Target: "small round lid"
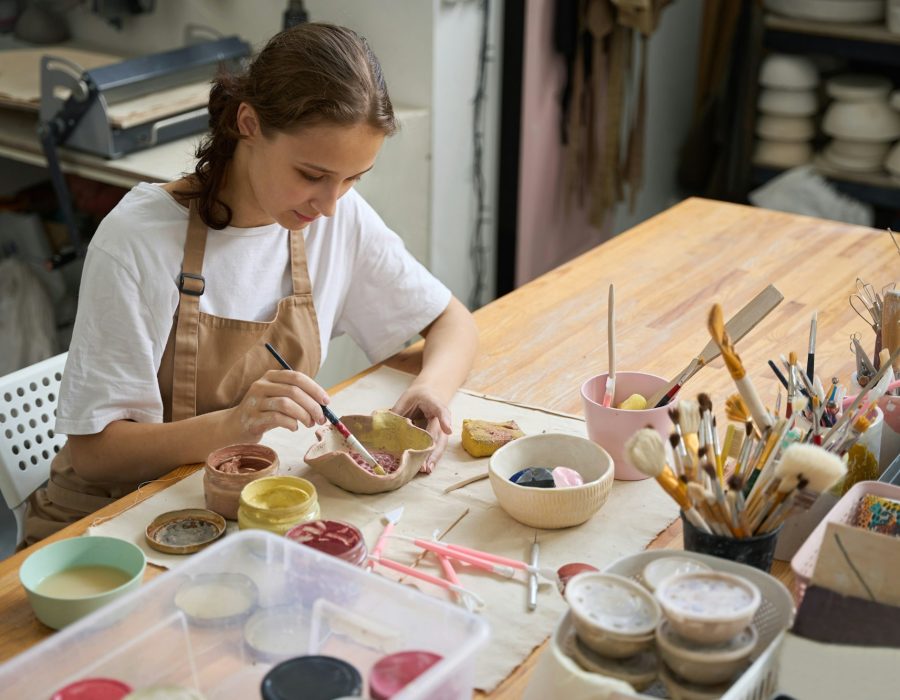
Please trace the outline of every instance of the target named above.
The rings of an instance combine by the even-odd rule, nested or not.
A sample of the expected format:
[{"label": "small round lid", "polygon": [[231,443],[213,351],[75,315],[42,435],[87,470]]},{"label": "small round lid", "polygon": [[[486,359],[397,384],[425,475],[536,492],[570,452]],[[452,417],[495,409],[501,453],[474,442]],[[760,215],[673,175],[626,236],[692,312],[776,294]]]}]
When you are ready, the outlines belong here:
[{"label": "small round lid", "polygon": [[717,571],[694,571],[671,576],[663,580],[656,591],[656,595],[667,614],[685,618],[711,620],[730,620],[739,618],[757,609],[761,602],[761,595],[758,588],[744,577]]},{"label": "small round lid", "polygon": [[280,605],[258,610],[247,619],[243,631],[244,642],[256,658],[266,661],[279,661],[303,655],[308,650],[310,627],[309,612],[298,605]]},{"label": "small round lid", "polygon": [[121,700],[131,692],[132,688],[123,682],[115,679],[105,678],[92,678],[80,680],[68,685],[54,693],[51,700]]},{"label": "small round lid", "polygon": [[225,625],[240,621],[256,607],[258,596],[258,590],[252,579],[245,575],[236,573],[223,573],[219,574],[201,574],[194,577],[179,588],[175,595],[174,603],[193,623],[203,625]]},{"label": "small round lid", "polygon": [[709,571],[710,567],[699,560],[681,556],[664,556],[652,560],[643,569],[641,578],[649,590],[654,591],[664,579],[676,574],[694,571]]},{"label": "small round lid", "polygon": [[352,524],[334,520],[315,520],[295,526],[285,534],[289,539],[335,557],[361,564],[365,557],[365,542],[361,532]]},{"label": "small round lid", "polygon": [[123,700],[204,700],[204,696],[198,691],[193,689],[172,685],[158,685],[136,690],[127,695]]},{"label": "small round lid", "polygon": [[643,587],[631,580],[619,575],[588,572],[574,577],[568,583],[564,594],[574,614],[589,624],[618,635],[637,636],[651,634],[658,623],[661,616],[659,606],[653,598]]},{"label": "small round lid", "polygon": [[342,696],[359,696],[362,691],[362,678],[356,668],[343,660],[327,656],[302,656],[282,662],[270,670],[263,679],[261,686],[262,700],[294,700],[301,697],[305,700],[333,700]]},{"label": "small round lid", "polygon": [[385,656],[374,665],[369,676],[369,690],[373,700],[388,700],[435,664],[442,660],[442,656],[428,651],[406,651]]}]

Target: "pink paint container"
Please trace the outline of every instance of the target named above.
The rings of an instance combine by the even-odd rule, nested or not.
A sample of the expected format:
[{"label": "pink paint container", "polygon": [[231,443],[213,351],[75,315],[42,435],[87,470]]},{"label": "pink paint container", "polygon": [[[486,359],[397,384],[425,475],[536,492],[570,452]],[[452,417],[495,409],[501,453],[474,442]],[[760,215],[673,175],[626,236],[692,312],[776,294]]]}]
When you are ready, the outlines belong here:
[{"label": "pink paint container", "polygon": [[366,544],[362,534],[359,529],[348,523],[332,520],[314,520],[296,526],[286,533],[286,537],[294,541],[340,559],[356,566],[363,566],[368,554]]},{"label": "pink paint container", "polygon": [[105,678],[90,678],[80,680],[70,684],[59,690],[52,696],[52,700],[120,700],[132,692],[132,688],[128,685],[115,679]]},{"label": "pink paint container", "polygon": [[369,675],[369,691],[373,700],[388,700],[392,698],[430,668],[442,660],[440,655],[426,651],[405,651],[386,656],[381,659],[373,666]]},{"label": "pink paint container", "polygon": [[614,407],[632,395],[637,393],[649,398],[669,382],[665,378],[642,372],[621,371],[616,373],[616,387],[611,407],[603,407],[602,402],[608,373],[596,375],[583,383],[581,390],[588,437],[609,452],[614,462],[615,478],[619,480],[640,480],[649,478],[629,463],[623,446],[629,438],[640,429],[649,426],[658,431],[666,441],[672,426],[668,416],[669,406],[639,410],[622,410]]}]

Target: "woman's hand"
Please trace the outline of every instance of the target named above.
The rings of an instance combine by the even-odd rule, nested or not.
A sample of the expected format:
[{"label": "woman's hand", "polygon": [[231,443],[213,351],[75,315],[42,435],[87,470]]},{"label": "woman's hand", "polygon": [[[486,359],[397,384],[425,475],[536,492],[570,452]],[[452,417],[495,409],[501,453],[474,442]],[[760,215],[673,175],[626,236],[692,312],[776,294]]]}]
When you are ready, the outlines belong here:
[{"label": "woman's hand", "polygon": [[430,473],[443,454],[452,430],[449,410],[434,391],[424,386],[412,386],[401,395],[391,410],[418,423],[424,423],[424,427],[431,435],[434,440],[434,447],[420,471],[425,474]]},{"label": "woman's hand", "polygon": [[264,433],[276,427],[282,427],[296,432],[299,422],[307,427],[325,423],[325,418],[320,404],[327,404],[330,400],[324,389],[306,375],[296,371],[272,369],[268,371],[259,379],[252,384],[239,404],[229,410],[228,417],[237,442],[258,442]]}]

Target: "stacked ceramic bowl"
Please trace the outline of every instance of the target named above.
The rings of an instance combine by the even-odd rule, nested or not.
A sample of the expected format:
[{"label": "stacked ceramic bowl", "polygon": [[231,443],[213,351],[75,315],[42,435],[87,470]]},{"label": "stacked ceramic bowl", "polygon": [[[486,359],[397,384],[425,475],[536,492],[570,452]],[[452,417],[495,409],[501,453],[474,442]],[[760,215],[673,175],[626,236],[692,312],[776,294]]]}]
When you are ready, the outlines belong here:
[{"label": "stacked ceramic bowl", "polygon": [[760,89],[757,107],[756,134],[757,138],[753,158],[754,164],[767,167],[788,168],[805,164],[813,158],[811,142],[816,133],[814,116],[818,110],[817,87],[819,83],[819,73],[814,63],[806,57],[783,54],[770,54],[763,61],[759,75]]},{"label": "stacked ceramic bowl", "polygon": [[[900,185],[900,141],[898,141],[890,150],[885,160],[885,167],[895,181]],[[900,90],[895,90],[890,97],[890,106],[894,109],[897,114],[900,114]],[[900,7],[898,7],[898,14],[900,14]],[[897,32],[900,33],[900,27]],[[897,21],[900,22],[900,17]]]},{"label": "stacked ceramic bowl", "polygon": [[755,585],[741,576],[715,571],[699,571],[672,574],[660,582],[655,594],[664,616],[655,631],[656,648],[661,660],[660,675],[672,698],[718,697],[726,692],[735,678],[747,668],[750,657],[758,644],[758,633],[752,620],[761,602],[761,593]]},{"label": "stacked ceramic bowl", "polygon": [[833,139],[822,150],[821,159],[826,166],[851,173],[864,173],[881,171],[885,164],[892,142],[900,137],[900,111],[894,110],[888,100],[893,85],[890,80],[882,76],[863,74],[842,74],[829,79],[826,84],[827,95],[832,101],[825,112],[822,124],[823,131]]}]

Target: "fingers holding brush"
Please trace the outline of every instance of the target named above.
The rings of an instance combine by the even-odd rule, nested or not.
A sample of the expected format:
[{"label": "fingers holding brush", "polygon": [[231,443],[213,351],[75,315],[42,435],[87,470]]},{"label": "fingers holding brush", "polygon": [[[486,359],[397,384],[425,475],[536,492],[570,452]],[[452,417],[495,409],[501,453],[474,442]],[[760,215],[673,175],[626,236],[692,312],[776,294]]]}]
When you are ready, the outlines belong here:
[{"label": "fingers holding brush", "polygon": [[326,422],[321,405],[328,401],[327,393],[309,377],[301,373],[288,370],[269,370],[262,377],[252,384],[238,405],[228,411],[234,425],[234,432],[244,440],[257,440],[267,431],[277,427],[282,427],[295,432],[300,424],[309,427]]}]

